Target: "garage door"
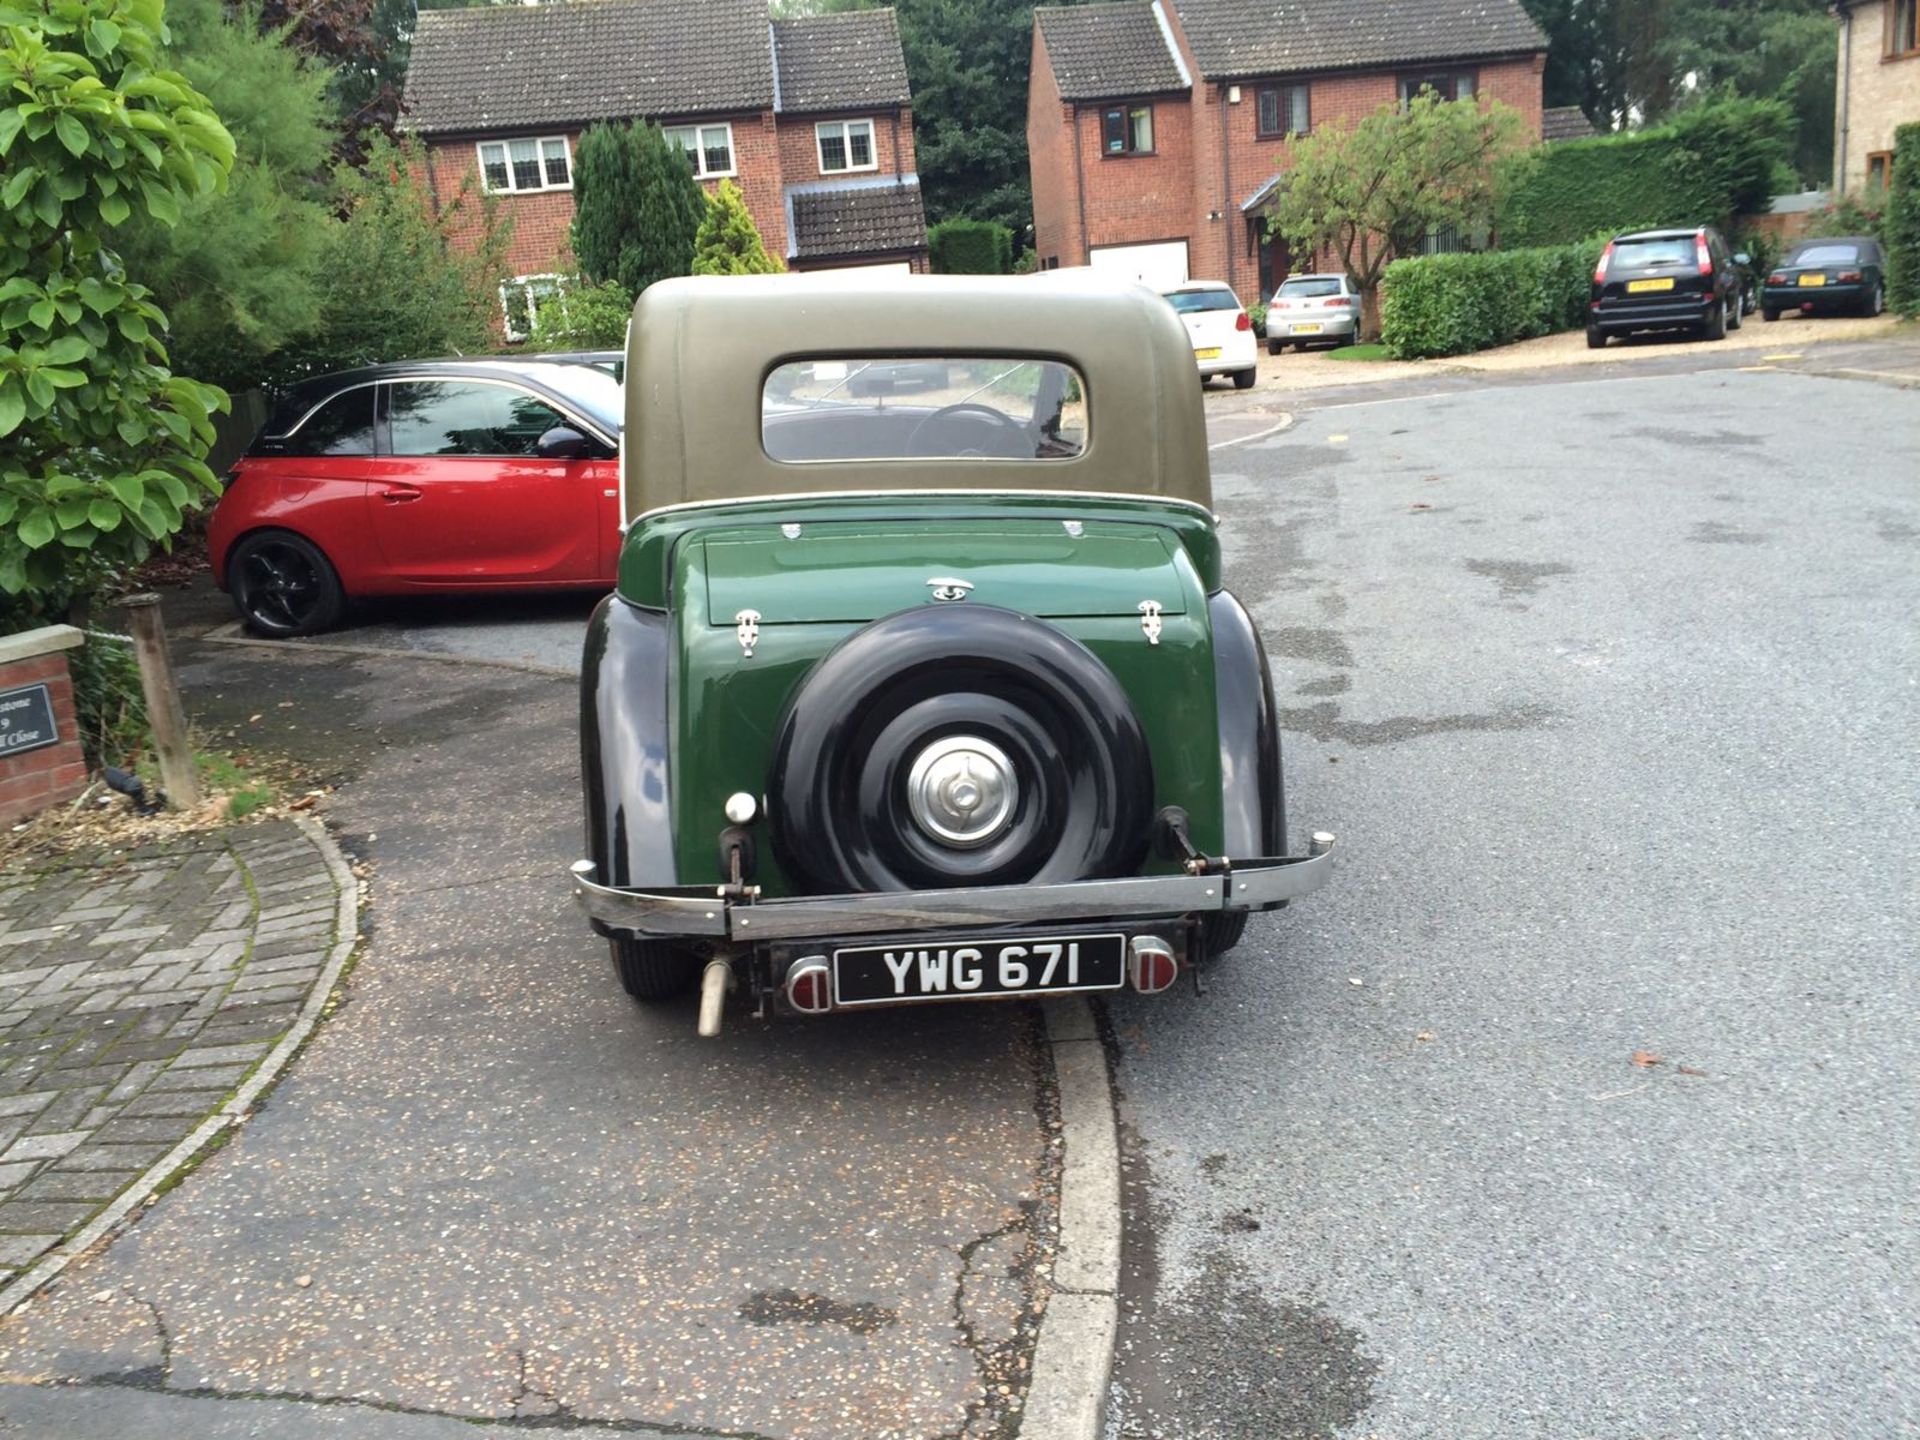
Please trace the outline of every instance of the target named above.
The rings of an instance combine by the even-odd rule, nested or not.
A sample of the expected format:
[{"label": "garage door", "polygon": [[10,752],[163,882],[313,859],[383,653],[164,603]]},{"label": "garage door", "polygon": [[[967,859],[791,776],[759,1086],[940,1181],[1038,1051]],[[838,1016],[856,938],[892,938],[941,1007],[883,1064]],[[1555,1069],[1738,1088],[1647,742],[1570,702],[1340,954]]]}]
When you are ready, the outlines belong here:
[{"label": "garage door", "polygon": [[910,262],[903,261],[868,265],[811,269],[800,272],[812,277],[828,277],[836,279],[857,282],[884,276],[889,277],[913,273]]},{"label": "garage door", "polygon": [[1177,241],[1097,247],[1090,251],[1089,262],[1093,268],[1128,276],[1156,289],[1165,289],[1182,284],[1189,278],[1187,241]]}]

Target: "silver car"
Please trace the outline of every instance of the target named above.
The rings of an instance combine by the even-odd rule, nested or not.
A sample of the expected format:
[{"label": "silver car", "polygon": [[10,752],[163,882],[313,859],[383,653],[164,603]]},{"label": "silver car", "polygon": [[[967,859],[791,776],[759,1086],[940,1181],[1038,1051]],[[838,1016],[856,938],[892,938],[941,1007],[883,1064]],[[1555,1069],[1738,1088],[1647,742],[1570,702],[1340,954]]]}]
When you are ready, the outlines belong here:
[{"label": "silver car", "polygon": [[1346,275],[1329,273],[1290,276],[1272,296],[1265,319],[1268,352],[1277,356],[1288,342],[1303,350],[1311,343],[1351,344],[1356,340],[1362,301]]}]

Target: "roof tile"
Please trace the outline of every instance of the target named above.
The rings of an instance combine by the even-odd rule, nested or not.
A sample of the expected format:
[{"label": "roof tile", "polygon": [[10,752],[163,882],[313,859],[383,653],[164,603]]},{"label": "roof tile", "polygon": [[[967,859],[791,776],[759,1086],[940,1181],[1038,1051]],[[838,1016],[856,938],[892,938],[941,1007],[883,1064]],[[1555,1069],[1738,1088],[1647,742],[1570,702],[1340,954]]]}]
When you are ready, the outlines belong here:
[{"label": "roof tile", "polygon": [[918,178],[880,183],[860,182],[831,187],[809,186],[788,191],[792,210],[791,253],[794,258],[807,259],[925,249],[927,234]]},{"label": "roof tile", "polygon": [[1085,101],[1186,90],[1190,82],[1183,76],[1149,0],[1119,0],[1115,3],[1036,8],[1034,12],[1061,95],[1064,100]]},{"label": "roof tile", "polygon": [[813,112],[874,108],[910,104],[910,89],[894,10],[887,8],[774,21],[779,108],[784,112]]},{"label": "roof tile", "polygon": [[1544,34],[1517,0],[1174,0],[1186,37],[1203,75],[1211,79],[1244,78],[1320,70],[1350,70],[1430,61],[1536,53],[1548,48]]}]

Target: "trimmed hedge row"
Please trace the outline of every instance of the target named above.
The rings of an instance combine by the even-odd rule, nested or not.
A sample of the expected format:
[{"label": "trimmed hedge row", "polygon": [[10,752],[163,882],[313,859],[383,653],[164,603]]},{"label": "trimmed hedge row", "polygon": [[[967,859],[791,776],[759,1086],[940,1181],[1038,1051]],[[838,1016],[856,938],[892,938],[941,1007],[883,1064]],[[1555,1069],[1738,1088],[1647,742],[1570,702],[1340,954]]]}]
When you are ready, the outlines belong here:
[{"label": "trimmed hedge row", "polygon": [[1399,358],[1430,358],[1457,355],[1584,326],[1593,271],[1605,242],[1597,238],[1570,245],[1478,253],[1460,253],[1408,258],[1394,262],[1384,273],[1381,338]]},{"label": "trimmed hedge row", "polygon": [[1794,119],[1779,101],[1732,98],[1700,103],[1661,125],[1638,131],[1551,144],[1519,161],[1498,211],[1496,228],[1504,245],[1543,246],[1576,242],[1599,231],[1671,225],[1723,224],[1735,213],[1763,213],[1791,154]]},{"label": "trimmed hedge row", "polygon": [[1006,274],[1012,269],[1012,231],[1006,226],[995,222],[957,218],[928,227],[930,261],[933,272],[945,274]]},{"label": "trimmed hedge row", "polygon": [[1887,256],[1887,296],[1889,308],[1906,317],[1920,316],[1920,122],[1897,127],[1882,237]]}]

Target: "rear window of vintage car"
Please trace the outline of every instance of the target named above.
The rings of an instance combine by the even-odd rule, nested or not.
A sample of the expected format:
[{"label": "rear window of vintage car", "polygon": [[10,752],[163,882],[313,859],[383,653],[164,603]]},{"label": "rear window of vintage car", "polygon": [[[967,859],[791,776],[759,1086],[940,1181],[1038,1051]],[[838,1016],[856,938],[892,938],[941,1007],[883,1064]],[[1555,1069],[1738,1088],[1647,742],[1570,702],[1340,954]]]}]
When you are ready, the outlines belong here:
[{"label": "rear window of vintage car", "polygon": [[762,441],[769,458],[786,463],[955,459],[1038,461],[1071,459],[1083,453],[1088,443],[1086,388],[1078,371],[1058,361],[1016,357],[912,357],[813,358],[781,364],[767,375],[762,398]]}]

